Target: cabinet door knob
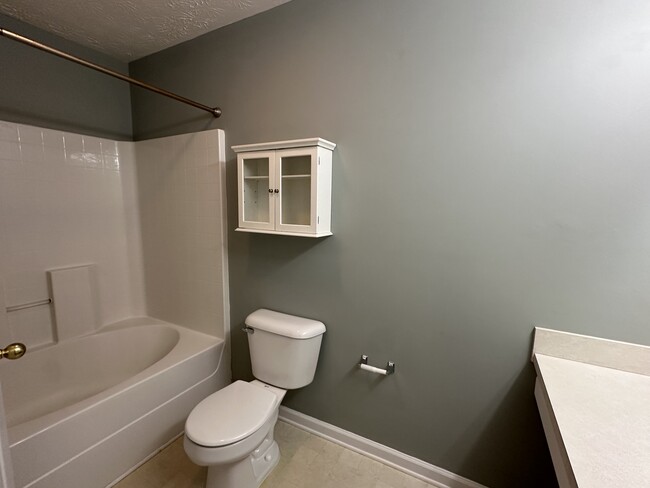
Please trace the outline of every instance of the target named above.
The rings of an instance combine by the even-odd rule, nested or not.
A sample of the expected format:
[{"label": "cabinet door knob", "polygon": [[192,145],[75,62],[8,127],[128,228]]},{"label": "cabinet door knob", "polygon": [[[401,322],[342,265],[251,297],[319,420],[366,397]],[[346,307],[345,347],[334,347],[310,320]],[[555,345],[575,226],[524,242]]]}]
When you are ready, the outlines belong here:
[{"label": "cabinet door knob", "polygon": [[275,189],[274,191],[275,193],[279,193],[280,190],[279,189]]},{"label": "cabinet door knob", "polygon": [[273,189],[268,189],[268,191],[269,193],[273,193]]}]

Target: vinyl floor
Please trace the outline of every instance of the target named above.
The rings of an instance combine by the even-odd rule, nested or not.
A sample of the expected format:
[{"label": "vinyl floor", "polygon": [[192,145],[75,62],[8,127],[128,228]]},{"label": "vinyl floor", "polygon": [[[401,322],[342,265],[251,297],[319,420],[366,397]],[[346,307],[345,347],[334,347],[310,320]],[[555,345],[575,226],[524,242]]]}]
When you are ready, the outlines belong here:
[{"label": "vinyl floor", "polygon": [[[281,457],[278,465],[263,483],[262,488],[434,488],[433,486],[373,460],[278,420],[275,430],[275,437],[280,447]],[[181,437],[114,486],[114,488],[204,488],[207,469],[193,464],[185,455]]]}]

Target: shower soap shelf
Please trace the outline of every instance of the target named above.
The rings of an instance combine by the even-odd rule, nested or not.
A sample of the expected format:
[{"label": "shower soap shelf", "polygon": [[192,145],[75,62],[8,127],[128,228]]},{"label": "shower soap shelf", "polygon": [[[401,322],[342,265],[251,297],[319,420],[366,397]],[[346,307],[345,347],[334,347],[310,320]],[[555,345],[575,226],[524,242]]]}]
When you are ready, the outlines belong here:
[{"label": "shower soap shelf", "polygon": [[331,235],[331,188],[332,154],[336,144],[321,138],[302,139],[232,146],[237,155],[239,225],[237,231],[317,238]]}]

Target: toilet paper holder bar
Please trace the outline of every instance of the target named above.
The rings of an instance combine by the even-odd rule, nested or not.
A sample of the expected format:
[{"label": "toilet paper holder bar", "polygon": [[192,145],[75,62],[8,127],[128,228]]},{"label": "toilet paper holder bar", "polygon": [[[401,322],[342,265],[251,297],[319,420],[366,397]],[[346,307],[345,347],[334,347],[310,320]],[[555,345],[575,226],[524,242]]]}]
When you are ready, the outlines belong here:
[{"label": "toilet paper holder bar", "polygon": [[375,373],[383,375],[390,375],[395,373],[395,363],[388,360],[386,369],[382,369],[372,366],[368,365],[368,360],[370,358],[366,355],[361,355],[359,366],[361,369]]}]

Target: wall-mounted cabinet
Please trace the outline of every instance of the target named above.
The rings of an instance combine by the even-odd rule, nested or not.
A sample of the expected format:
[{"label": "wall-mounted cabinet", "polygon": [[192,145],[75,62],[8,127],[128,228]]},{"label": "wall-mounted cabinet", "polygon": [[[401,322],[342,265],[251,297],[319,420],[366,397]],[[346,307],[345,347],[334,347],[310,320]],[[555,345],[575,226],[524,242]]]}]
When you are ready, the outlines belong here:
[{"label": "wall-mounted cabinet", "polygon": [[234,146],[232,148],[237,154],[239,221],[238,231],[290,235],[306,237],[322,237],[331,235],[331,182],[332,152],[336,145],[321,138],[306,139]]}]

